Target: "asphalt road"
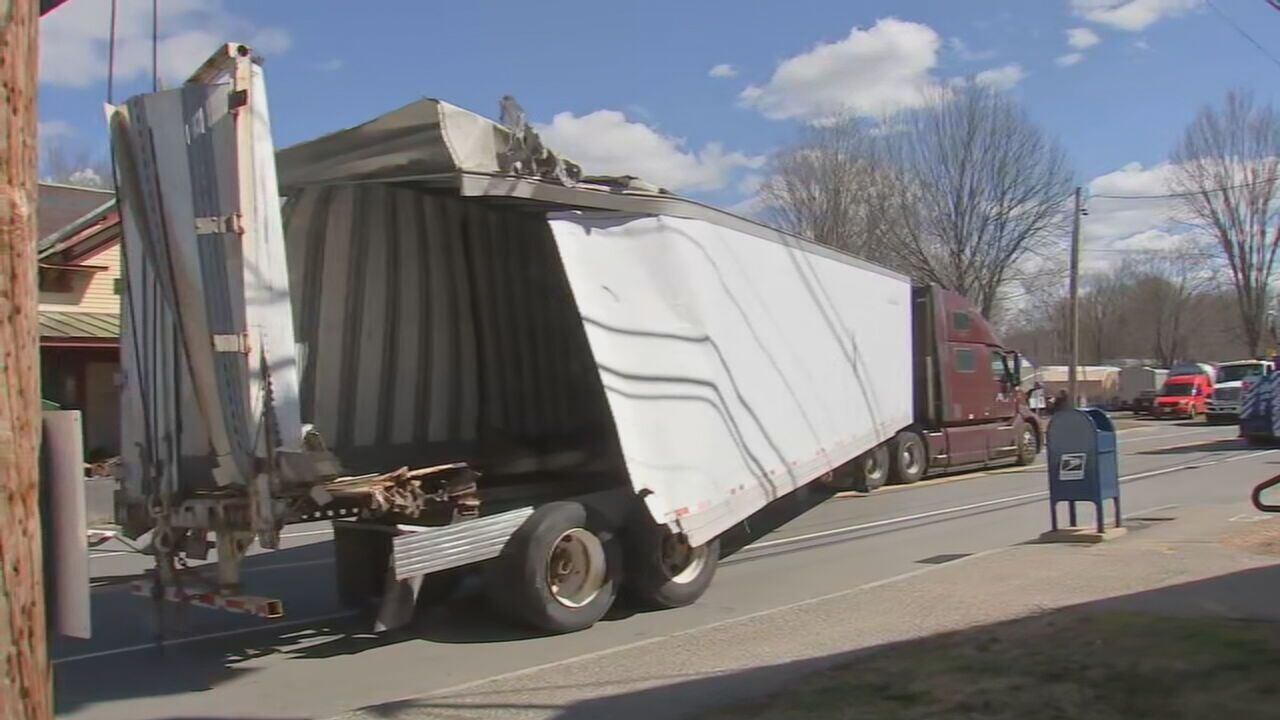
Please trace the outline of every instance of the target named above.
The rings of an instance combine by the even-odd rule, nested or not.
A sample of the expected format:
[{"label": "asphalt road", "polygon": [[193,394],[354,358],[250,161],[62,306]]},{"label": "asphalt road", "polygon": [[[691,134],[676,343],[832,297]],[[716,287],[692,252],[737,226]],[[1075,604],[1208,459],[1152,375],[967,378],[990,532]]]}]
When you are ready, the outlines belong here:
[{"label": "asphalt road", "polygon": [[[158,642],[156,609],[149,599],[132,595],[117,580],[146,568],[147,561],[114,543],[93,552],[95,639],[57,642],[54,654],[58,715],[70,718],[324,718],[357,708],[464,685],[594,654],[604,663],[611,649],[780,607],[913,572],[952,557],[1028,541],[1049,526],[1043,465],[955,475],[865,496],[802,492],[767,508],[728,540],[742,548],[725,559],[710,591],[697,605],[677,610],[636,614],[622,609],[587,632],[540,638],[491,617],[478,598],[464,593],[449,606],[424,614],[409,629],[385,635],[366,634],[359,619],[340,609],[332,588],[329,531],[321,524],[289,528],[284,550],[252,557],[246,574],[256,593],[284,599],[288,614],[284,620],[264,621],[195,608],[163,609],[163,648]],[[1276,473],[1280,451],[1248,448],[1235,440],[1235,428],[1147,422],[1122,431],[1120,439],[1123,509],[1127,516],[1159,515],[1159,510],[1182,504],[1239,500],[1255,482]],[[654,672],[670,671],[668,659],[654,657]]]}]

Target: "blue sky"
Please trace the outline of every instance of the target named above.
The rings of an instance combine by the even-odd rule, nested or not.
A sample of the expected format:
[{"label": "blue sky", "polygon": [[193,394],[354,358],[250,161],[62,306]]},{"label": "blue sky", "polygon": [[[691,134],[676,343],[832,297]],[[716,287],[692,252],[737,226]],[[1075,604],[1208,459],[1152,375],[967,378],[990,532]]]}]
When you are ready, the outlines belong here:
[{"label": "blue sky", "polygon": [[[722,205],[747,201],[765,156],[791,140],[805,123],[832,111],[876,114],[915,104],[926,89],[967,75],[1008,89],[1066,150],[1080,180],[1098,191],[1157,192],[1163,188],[1162,162],[1199,105],[1219,101],[1228,88],[1252,88],[1260,100],[1273,101],[1280,68],[1236,33],[1202,0],[951,0],[735,2],[724,1],[619,3],[365,2],[160,0],[161,74],[177,83],[221,40],[249,41],[265,58],[276,142],[280,147],[362,121],[423,96],[435,96],[492,116],[502,94],[513,93],[545,129],[550,144],[599,172],[631,171]],[[41,115],[43,136],[93,148],[103,147],[108,0],[72,0],[42,21]],[[117,100],[150,87],[150,1],[120,0]],[[1280,56],[1280,14],[1264,0],[1213,0],[1217,7]],[[1097,241],[1164,242],[1167,236],[1139,237],[1160,225],[1158,207],[1146,213],[1128,205],[1118,218],[1097,217]]]}]

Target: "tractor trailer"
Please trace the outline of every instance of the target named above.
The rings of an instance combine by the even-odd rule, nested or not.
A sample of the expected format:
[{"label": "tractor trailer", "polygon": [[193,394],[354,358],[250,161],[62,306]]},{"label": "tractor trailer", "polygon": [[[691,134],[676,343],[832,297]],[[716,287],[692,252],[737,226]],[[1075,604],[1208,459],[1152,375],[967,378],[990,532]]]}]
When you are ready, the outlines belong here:
[{"label": "tractor trailer", "polygon": [[[543,146],[514,103],[505,103],[501,124],[438,100],[422,99],[353,128],[274,152],[261,67],[246,46],[221,48],[181,87],[134,97],[110,112],[124,235],[122,455],[116,513],[126,535],[147,538],[157,570],[139,593],[273,617],[283,605],[241,586],[240,561],[252,543],[275,549],[285,524],[332,520],[339,596],[349,604],[377,607],[388,626],[422,593],[436,592],[462,573],[480,572],[497,608],[544,631],[565,632],[592,626],[623,591],[647,607],[673,607],[696,601],[714,577],[722,534],[771,502],[814,480],[868,491],[957,467],[1033,460],[1043,433],[1018,391],[1021,362],[968,301],[854,257],[625,177],[592,177]],[[186,571],[189,560],[217,562]]]}]

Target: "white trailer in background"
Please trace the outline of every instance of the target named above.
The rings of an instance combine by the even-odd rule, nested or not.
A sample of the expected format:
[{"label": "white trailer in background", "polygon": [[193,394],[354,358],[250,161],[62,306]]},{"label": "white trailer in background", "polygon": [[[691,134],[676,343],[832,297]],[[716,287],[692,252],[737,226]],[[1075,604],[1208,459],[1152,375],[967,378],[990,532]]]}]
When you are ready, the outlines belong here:
[{"label": "white trailer in background", "polygon": [[1146,366],[1131,366],[1122,368],[1119,373],[1119,384],[1118,395],[1121,409],[1131,409],[1135,400],[1145,392],[1152,398],[1160,390],[1168,374],[1168,370]]},{"label": "white trailer in background", "polygon": [[205,602],[269,615],[280,605],[238,594],[238,560],[251,541],[274,548],[283,524],[333,517],[340,594],[353,604],[381,596],[388,621],[398,608],[388,598],[408,598],[460,568],[484,567],[494,600],[518,618],[552,632],[587,627],[603,615],[624,583],[645,604],[668,607],[695,601],[715,574],[719,535],[768,503],[880,447],[913,422],[912,288],[906,278],[849,256],[716,209],[620,178],[579,178],[576,167],[552,156],[514,113],[504,126],[437,100],[421,100],[352,129],[273,153],[261,70],[244,46],[228,45],[182,88],[134,97],[112,115],[128,267],[122,344],[126,394],[121,519],[130,535],[152,531],[161,584],[175,584],[180,557],[203,558],[213,534],[220,573]]}]

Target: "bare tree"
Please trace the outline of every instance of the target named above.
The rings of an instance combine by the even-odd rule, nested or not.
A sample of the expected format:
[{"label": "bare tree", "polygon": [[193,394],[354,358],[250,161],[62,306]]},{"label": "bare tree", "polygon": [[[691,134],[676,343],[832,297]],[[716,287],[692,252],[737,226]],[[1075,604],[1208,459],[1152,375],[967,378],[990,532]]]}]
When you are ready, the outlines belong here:
[{"label": "bare tree", "polygon": [[1072,178],[1063,151],[1036,126],[1012,98],[996,90],[971,83],[940,93],[927,107],[904,114],[896,121],[903,130],[890,135],[894,162],[908,182],[907,191],[899,193],[899,221],[909,229],[900,250],[913,275],[966,294],[986,315],[994,309],[1001,291],[1035,250],[1061,237]]},{"label": "bare tree", "polygon": [[40,181],[87,187],[111,189],[113,176],[110,162],[106,155],[94,153],[87,148],[70,144],[60,138],[42,139],[40,151]]},{"label": "bare tree", "polygon": [[1204,107],[1187,129],[1172,158],[1176,168],[1172,189],[1185,194],[1181,201],[1192,222],[1215,239],[1230,272],[1245,340],[1251,354],[1256,355],[1265,336],[1270,284],[1274,277],[1277,252],[1280,247],[1280,220],[1276,212],[1280,179],[1280,117],[1270,105],[1256,105],[1249,93],[1234,91],[1228,93],[1221,108]]},{"label": "bare tree", "polygon": [[825,125],[806,128],[798,143],[779,152],[771,159],[766,179],[760,189],[761,206],[766,217],[784,229],[814,240],[890,266],[898,265],[897,248],[903,233],[896,208],[903,185],[895,170],[886,163],[881,144],[864,123],[852,118]]},{"label": "bare tree", "polygon": [[1107,272],[1094,273],[1083,277],[1083,289],[1080,305],[1080,322],[1082,334],[1088,339],[1091,360],[1096,363],[1101,363],[1107,359],[1120,356],[1124,345],[1122,329],[1129,325],[1127,313],[1131,275],[1123,266]]},{"label": "bare tree", "polygon": [[1145,336],[1150,351],[1166,368],[1177,361],[1190,359],[1195,331],[1194,313],[1212,287],[1212,273],[1206,266],[1206,258],[1202,248],[1188,243],[1166,250],[1138,254],[1125,259],[1116,272],[1118,277],[1126,278],[1128,286],[1122,301],[1136,335]]}]

